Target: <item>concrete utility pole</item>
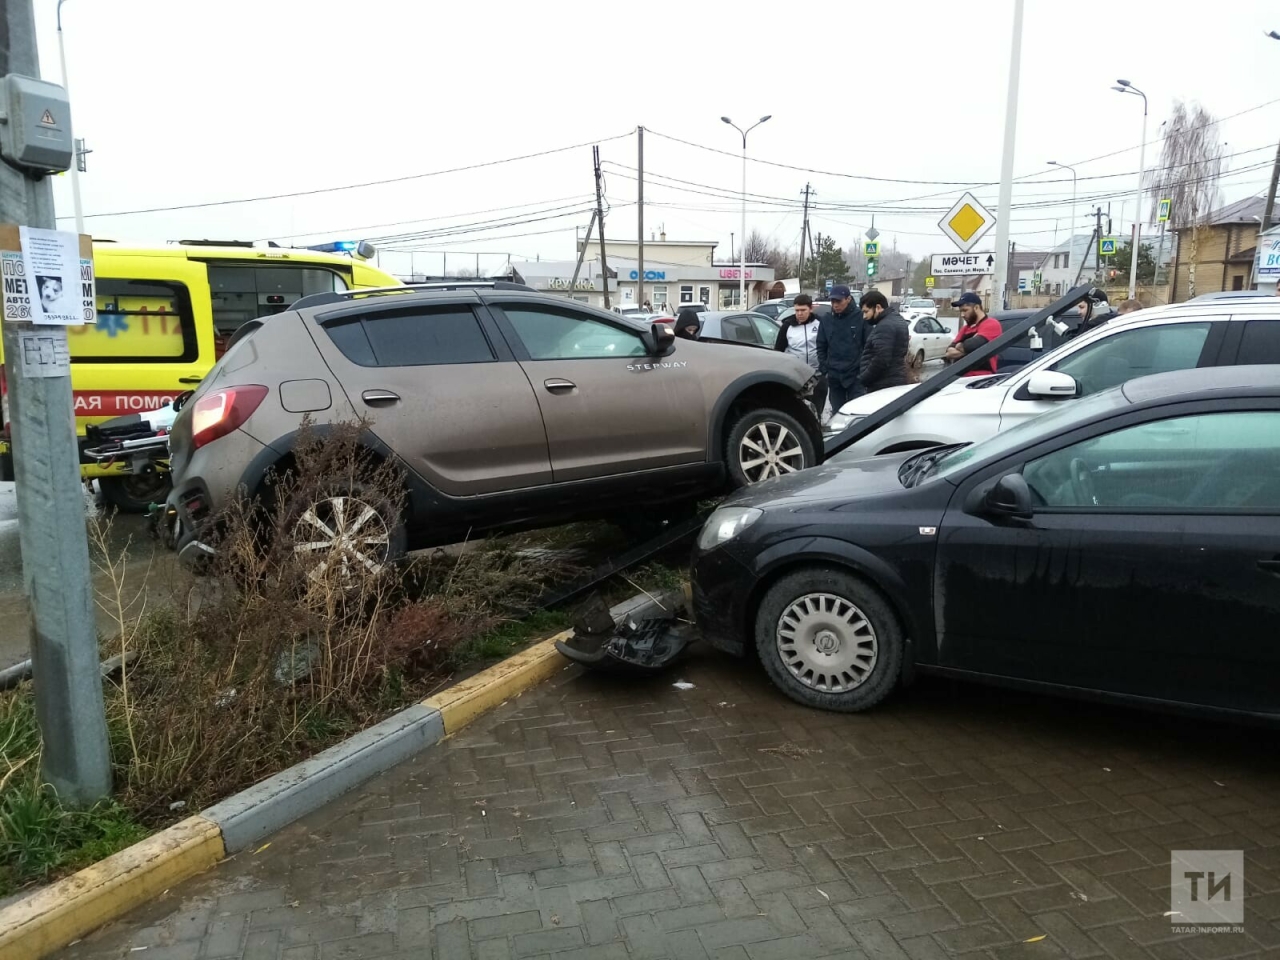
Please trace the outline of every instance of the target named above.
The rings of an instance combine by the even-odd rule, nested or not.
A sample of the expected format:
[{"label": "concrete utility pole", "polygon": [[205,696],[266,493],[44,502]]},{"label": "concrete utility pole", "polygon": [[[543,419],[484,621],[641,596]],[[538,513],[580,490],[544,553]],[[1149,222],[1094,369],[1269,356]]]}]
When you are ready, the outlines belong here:
[{"label": "concrete utility pole", "polygon": [[[25,588],[30,607],[30,636],[37,718],[42,738],[42,776],[69,806],[89,806],[110,794],[112,780],[95,623],[84,503],[69,375],[46,377],[24,375],[22,334],[36,331],[66,339],[65,327],[34,327],[30,322],[4,321],[3,340],[10,405],[20,540]],[[50,178],[33,180],[8,164],[0,165],[0,221],[52,230],[55,224]],[[40,76],[32,0],[0,0],[0,74]]]},{"label": "concrete utility pole", "polygon": [[997,215],[997,231],[995,257],[994,296],[999,298],[998,307],[1004,307],[1008,274],[1008,248],[1011,224],[1011,201],[1016,131],[1024,0],[1014,0],[1014,11],[1006,106],[1001,179]]},{"label": "concrete utility pole", "polygon": [[804,198],[802,229],[800,241],[800,246],[798,272],[799,292],[803,292],[803,282],[806,238],[808,231],[808,220],[809,200],[812,193],[811,185],[807,182],[803,192]]},{"label": "concrete utility pole", "polygon": [[1267,200],[1261,225],[1260,232],[1264,232],[1270,227],[1272,223],[1278,184],[1280,184],[1280,144],[1278,144],[1276,157],[1274,163],[1268,191]]},{"label": "concrete utility pole", "polygon": [[599,236],[604,308],[609,310],[611,306],[607,269],[605,232],[604,225],[602,176],[599,151],[598,146],[593,146],[594,173],[597,199],[596,220]]},{"label": "concrete utility pole", "polygon": [[645,262],[644,253],[644,142],[643,138],[644,130],[643,126],[637,126],[638,146],[638,199],[637,203],[638,217],[638,256],[637,287],[636,304],[642,307],[644,300]]}]

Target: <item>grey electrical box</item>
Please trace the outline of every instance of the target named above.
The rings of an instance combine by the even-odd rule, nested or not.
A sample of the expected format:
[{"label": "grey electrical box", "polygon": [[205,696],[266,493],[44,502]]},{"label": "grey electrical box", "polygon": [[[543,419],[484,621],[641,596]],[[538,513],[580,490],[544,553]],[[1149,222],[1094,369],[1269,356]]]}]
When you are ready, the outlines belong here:
[{"label": "grey electrical box", "polygon": [[5,158],[19,166],[42,172],[61,172],[69,169],[73,160],[73,139],[70,121],[69,99],[61,86],[25,76],[10,74],[3,79],[3,120],[0,124],[0,150]]}]

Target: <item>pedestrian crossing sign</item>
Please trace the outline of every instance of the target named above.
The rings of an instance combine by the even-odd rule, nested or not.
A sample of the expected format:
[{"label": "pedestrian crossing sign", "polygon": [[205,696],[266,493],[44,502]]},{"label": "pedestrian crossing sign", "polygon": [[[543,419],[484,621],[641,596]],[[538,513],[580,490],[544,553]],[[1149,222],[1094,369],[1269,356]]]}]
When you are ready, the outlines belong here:
[{"label": "pedestrian crossing sign", "polygon": [[931,276],[927,276],[924,281],[926,288],[933,288],[935,285],[935,278]]},{"label": "pedestrian crossing sign", "polygon": [[866,241],[864,244],[864,255],[868,258],[874,258],[878,257],[879,246],[878,241]]},{"label": "pedestrian crossing sign", "polygon": [[1116,255],[1116,238],[1101,238],[1099,242],[1099,256],[1106,257],[1111,257]]},{"label": "pedestrian crossing sign", "polygon": [[1171,206],[1171,198],[1166,198],[1159,201],[1157,222],[1166,222],[1170,220]]}]

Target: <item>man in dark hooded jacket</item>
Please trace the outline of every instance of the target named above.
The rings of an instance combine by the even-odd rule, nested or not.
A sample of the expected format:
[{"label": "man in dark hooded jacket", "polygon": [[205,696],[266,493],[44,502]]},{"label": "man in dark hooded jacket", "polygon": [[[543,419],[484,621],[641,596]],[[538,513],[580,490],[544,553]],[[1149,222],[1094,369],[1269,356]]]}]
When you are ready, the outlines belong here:
[{"label": "man in dark hooded jacket", "polygon": [[867,332],[860,356],[859,377],[867,393],[889,387],[909,384],[906,355],[909,348],[910,334],[908,324],[890,305],[883,293],[873,290],[864,294],[861,300],[861,308]]}]

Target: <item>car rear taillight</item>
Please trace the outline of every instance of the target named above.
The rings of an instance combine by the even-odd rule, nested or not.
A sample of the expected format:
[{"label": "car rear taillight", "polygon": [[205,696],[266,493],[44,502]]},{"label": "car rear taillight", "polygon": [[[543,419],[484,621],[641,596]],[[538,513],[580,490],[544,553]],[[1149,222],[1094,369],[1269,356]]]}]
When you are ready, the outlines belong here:
[{"label": "car rear taillight", "polygon": [[194,405],[192,415],[193,447],[197,449],[234,431],[247,421],[269,392],[267,387],[259,385],[246,385],[215,391],[200,398]]}]

